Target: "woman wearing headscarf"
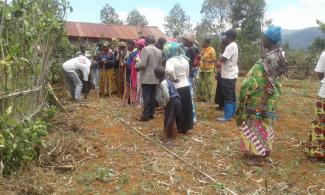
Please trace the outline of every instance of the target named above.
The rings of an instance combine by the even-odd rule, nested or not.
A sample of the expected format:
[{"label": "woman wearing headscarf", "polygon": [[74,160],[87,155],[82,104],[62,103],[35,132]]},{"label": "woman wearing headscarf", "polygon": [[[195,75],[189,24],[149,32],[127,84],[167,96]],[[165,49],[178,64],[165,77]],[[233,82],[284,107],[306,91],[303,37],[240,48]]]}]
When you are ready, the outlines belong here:
[{"label": "woman wearing headscarf", "polygon": [[178,132],[186,134],[187,131],[193,128],[193,117],[192,113],[193,111],[192,102],[192,98],[190,88],[189,77],[189,73],[190,69],[188,60],[185,56],[185,52],[180,44],[176,42],[167,42],[164,47],[163,51],[166,58],[167,59],[166,64],[166,74],[167,78],[171,80],[174,84],[180,97],[182,113],[182,120],[177,124]]},{"label": "woman wearing headscarf", "polygon": [[315,71],[318,75],[318,76],[321,81],[321,86],[318,95],[319,96],[317,101],[316,102],[314,113],[314,118],[312,122],[310,130],[308,136],[307,144],[305,150],[306,154],[307,154],[311,161],[316,161],[321,159],[325,160],[325,123],[324,125],[325,117],[325,79],[324,75],[325,71],[325,50],[321,55],[316,66]]},{"label": "woman wearing headscarf", "polygon": [[197,90],[197,97],[201,100],[205,102],[210,102],[212,97],[213,77],[214,72],[215,68],[215,63],[217,59],[216,52],[214,48],[210,46],[211,39],[210,38],[206,38],[203,43],[202,46],[201,58],[199,70],[199,82]]},{"label": "woman wearing headscarf", "polygon": [[272,145],[274,134],[274,123],[277,118],[276,109],[277,100],[280,96],[280,76],[284,74],[285,70],[285,59],[279,45],[281,41],[281,27],[271,26],[264,32],[263,45],[267,52],[260,60],[258,60],[248,73],[243,82],[240,92],[238,101],[239,105],[236,114],[237,123],[240,128],[240,139],[241,137],[240,147],[245,153],[250,155],[249,165],[255,165],[260,163],[268,157],[272,149]]}]

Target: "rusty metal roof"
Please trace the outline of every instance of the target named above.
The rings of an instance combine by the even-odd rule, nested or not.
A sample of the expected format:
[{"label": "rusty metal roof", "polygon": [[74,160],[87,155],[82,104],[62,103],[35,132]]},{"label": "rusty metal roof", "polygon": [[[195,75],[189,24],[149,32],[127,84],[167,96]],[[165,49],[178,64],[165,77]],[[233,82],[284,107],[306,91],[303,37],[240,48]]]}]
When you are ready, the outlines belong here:
[{"label": "rusty metal roof", "polygon": [[68,36],[72,37],[91,38],[109,38],[107,39],[115,38],[127,40],[135,40],[139,38],[139,33],[145,36],[150,34],[155,36],[156,38],[163,37],[168,38],[158,27],[149,26],[145,26],[141,28],[140,26],[132,25],[107,24],[92,23],[78,22],[72,22],[68,21],[65,25],[65,30]]}]

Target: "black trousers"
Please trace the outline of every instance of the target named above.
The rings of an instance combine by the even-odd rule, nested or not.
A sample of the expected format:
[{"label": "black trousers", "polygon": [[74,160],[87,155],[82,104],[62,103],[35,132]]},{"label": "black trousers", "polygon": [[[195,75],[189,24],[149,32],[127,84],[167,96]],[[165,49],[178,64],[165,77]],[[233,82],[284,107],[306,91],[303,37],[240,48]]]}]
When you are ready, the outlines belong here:
[{"label": "black trousers", "polygon": [[192,98],[191,93],[189,85],[188,87],[184,87],[177,89],[178,94],[179,92],[181,105],[182,115],[182,120],[177,122],[179,123],[177,125],[179,131],[183,133],[185,133],[189,130],[193,129],[193,111]]},{"label": "black trousers", "polygon": [[222,81],[222,88],[224,99],[224,103],[227,104],[231,104],[236,102],[236,79],[227,79],[223,78]]},{"label": "black trousers", "polygon": [[224,99],[222,87],[222,82],[221,73],[217,73],[217,78],[216,76],[217,84],[215,96],[215,102],[218,106],[219,104],[219,108],[223,108],[224,106]]},{"label": "black trousers", "polygon": [[142,117],[145,118],[150,118],[154,117],[156,105],[156,86],[158,85],[152,84],[142,84],[142,94],[144,107]]}]

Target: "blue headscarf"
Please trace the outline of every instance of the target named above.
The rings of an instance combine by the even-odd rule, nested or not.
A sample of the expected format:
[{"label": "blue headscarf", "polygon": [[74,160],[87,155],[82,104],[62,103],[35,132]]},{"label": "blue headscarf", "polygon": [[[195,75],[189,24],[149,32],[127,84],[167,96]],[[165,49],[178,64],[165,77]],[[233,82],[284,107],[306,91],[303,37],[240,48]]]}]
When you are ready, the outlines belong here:
[{"label": "blue headscarf", "polygon": [[166,59],[167,59],[177,56],[185,56],[185,52],[184,49],[181,44],[180,44],[176,42],[169,42],[165,43],[165,44],[163,48],[163,54]]},{"label": "blue headscarf", "polygon": [[271,40],[275,43],[277,44],[281,42],[282,41],[282,37],[281,33],[282,31],[281,27],[277,26],[272,26],[274,25],[270,26],[269,26],[267,30],[264,33],[265,37],[269,38]]}]

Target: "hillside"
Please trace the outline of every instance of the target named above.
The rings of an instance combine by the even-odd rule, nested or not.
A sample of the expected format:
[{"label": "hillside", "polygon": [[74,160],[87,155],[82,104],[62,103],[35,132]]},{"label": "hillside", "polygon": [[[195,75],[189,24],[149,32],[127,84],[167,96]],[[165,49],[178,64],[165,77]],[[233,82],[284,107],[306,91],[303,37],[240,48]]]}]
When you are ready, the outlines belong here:
[{"label": "hillside", "polygon": [[289,43],[290,49],[301,50],[307,50],[308,48],[313,42],[316,38],[320,37],[325,39],[325,33],[324,33],[317,27],[312,27],[308,28],[299,30],[284,30],[283,33],[283,44],[288,43]]}]

